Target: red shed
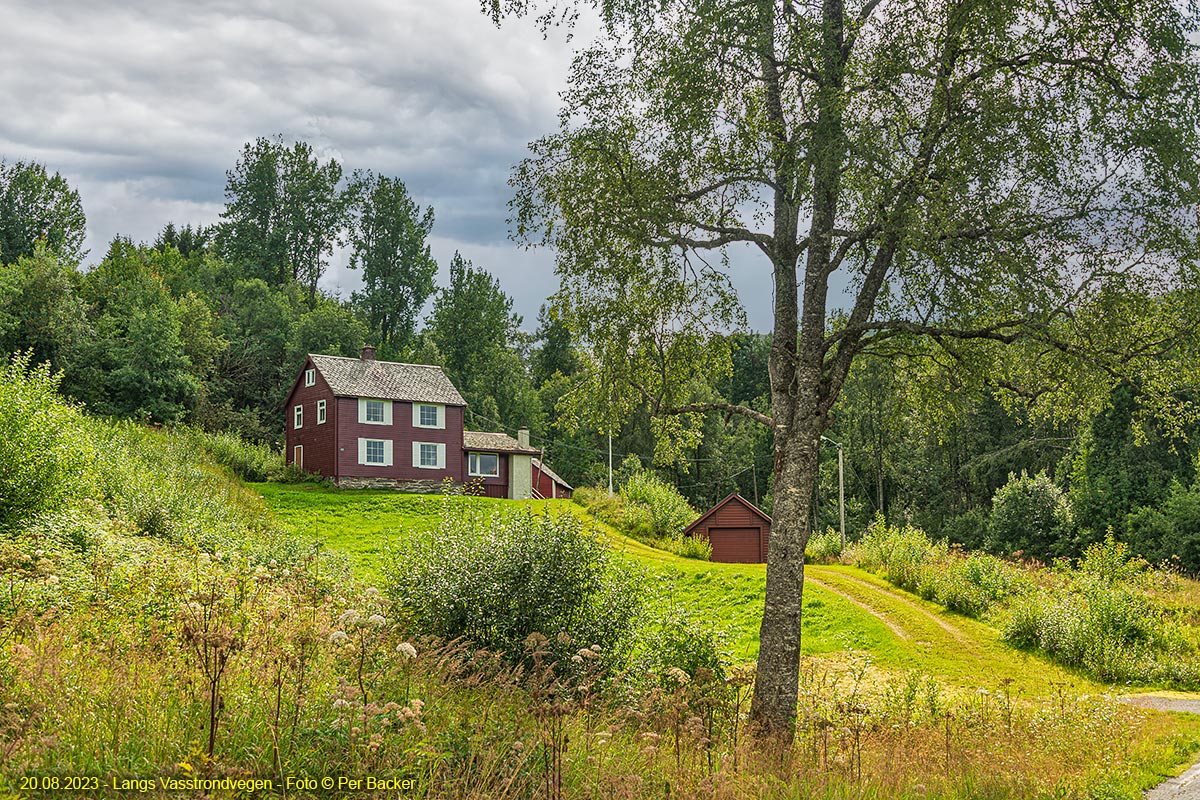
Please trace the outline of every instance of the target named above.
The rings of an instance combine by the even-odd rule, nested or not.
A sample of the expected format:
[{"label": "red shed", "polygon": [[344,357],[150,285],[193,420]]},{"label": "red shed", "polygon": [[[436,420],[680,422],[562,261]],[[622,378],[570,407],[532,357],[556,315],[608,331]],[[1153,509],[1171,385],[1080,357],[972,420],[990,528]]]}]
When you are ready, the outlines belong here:
[{"label": "red shed", "polygon": [[735,491],[685,529],[684,534],[707,538],[712,546],[712,561],[735,563],[763,563],[767,560],[771,523],[769,517]]},{"label": "red shed", "polygon": [[534,491],[534,497],[549,498],[568,498],[572,497],[573,487],[564,480],[538,458],[532,458],[532,483]]}]

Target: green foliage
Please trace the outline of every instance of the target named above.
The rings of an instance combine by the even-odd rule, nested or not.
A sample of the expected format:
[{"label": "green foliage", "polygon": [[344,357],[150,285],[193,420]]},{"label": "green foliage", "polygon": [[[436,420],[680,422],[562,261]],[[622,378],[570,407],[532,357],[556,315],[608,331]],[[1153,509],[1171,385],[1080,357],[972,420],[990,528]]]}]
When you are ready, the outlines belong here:
[{"label": "green foliage", "polygon": [[1032,477],[1023,472],[1020,476],[1011,475],[1007,484],[996,492],[988,525],[987,549],[1005,554],[1021,553],[1026,556],[1046,560],[1069,551],[1069,540],[1072,523],[1069,504],[1063,493],[1044,472]]},{"label": "green foliage", "polygon": [[438,269],[427,243],[434,221],[433,207],[421,209],[411,198],[403,182],[398,179],[360,171],[355,173],[348,192],[351,199],[350,268],[362,268],[363,290],[354,294],[353,303],[362,309],[379,344],[390,352],[405,353],[411,345],[418,316],[434,289],[434,277]]},{"label": "green foliage", "polygon": [[627,507],[627,523],[633,536],[680,539],[685,528],[699,516],[698,512],[690,506],[675,487],[648,471],[639,470],[628,476],[621,484],[620,495]]},{"label": "green foliage", "polygon": [[217,463],[242,480],[253,482],[294,480],[304,474],[286,463],[282,453],[266,444],[251,442],[231,433],[208,433],[196,428],[181,427],[174,430],[173,435],[185,438],[195,447],[201,449]]},{"label": "green foliage", "polygon": [[1169,620],[1164,608],[1138,589],[1137,580],[1148,569],[1146,563],[1130,557],[1128,546],[1109,537],[1102,543],[1093,543],[1079,563],[1078,572],[1065,573],[1066,586],[1055,592],[1044,592],[1028,597],[1015,608],[1003,632],[1006,640],[1018,646],[1039,649],[1064,664],[1080,668],[1106,681],[1195,686],[1200,680],[1200,662],[1188,637]]},{"label": "green foliage", "polygon": [[525,657],[525,641],[534,633],[548,638],[548,647],[560,657],[570,657],[569,647],[599,645],[608,658],[628,645],[627,638],[639,611],[638,578],[633,572],[613,561],[605,544],[571,515],[536,516],[528,512],[487,517],[462,512],[451,502],[438,529],[412,537],[404,548],[397,550],[389,575],[390,591],[420,632],[448,639],[463,637],[474,646],[502,653],[515,662]]},{"label": "green foliage", "polygon": [[60,377],[52,373],[48,364],[31,366],[29,354],[15,356],[0,369],[0,530],[9,530],[59,506],[67,498],[91,498],[95,493],[97,453],[82,415],[57,393]]},{"label": "green foliage", "polygon": [[15,263],[0,271],[0,354],[6,355],[19,351],[31,351],[33,363],[49,362],[58,372],[74,365],[79,349],[91,332],[85,305],[79,295],[80,276],[72,266],[57,258],[41,243],[35,245],[32,255],[19,257]]},{"label": "green foliage", "polygon": [[707,677],[724,678],[729,661],[725,649],[725,636],[708,622],[695,614],[668,604],[656,604],[660,611],[639,630],[637,650],[633,656],[634,672],[643,681],[651,681],[668,690],[680,681],[672,675],[672,670],[681,670],[688,678]]},{"label": "green foliage", "polygon": [[237,164],[228,172],[225,194],[228,201],[217,236],[221,249],[229,258],[269,284],[278,287],[292,280],[307,289],[310,303],[315,303],[318,282],[327,267],[326,261],[346,225],[346,199],[340,187],[342,168],[334,158],[322,163],[310,144],[300,141],[288,146],[280,135],[272,139],[262,137],[244,146]]},{"label": "green foliage", "polygon": [[521,356],[513,347],[520,342],[519,327],[522,318],[512,312],[512,300],[502,289],[496,278],[455,253],[449,267],[450,283],[436,294],[425,335],[432,350],[428,353],[431,363],[440,363],[448,376],[464,395],[479,421],[468,420],[468,428],[495,426],[495,421],[510,430],[525,426],[536,429],[540,423],[541,405]]},{"label": "green foliage", "polygon": [[814,533],[810,536],[805,549],[805,557],[807,562],[824,563],[836,563],[840,558],[843,552],[840,532],[827,527],[823,532]]},{"label": "green foliage", "polygon": [[82,247],[86,234],[86,218],[77,192],[56,172],[51,177],[43,165],[31,162],[17,162],[11,165],[0,161],[0,265],[13,264],[21,258],[33,256],[39,245],[43,246],[53,259],[72,267],[77,266],[86,254]]}]

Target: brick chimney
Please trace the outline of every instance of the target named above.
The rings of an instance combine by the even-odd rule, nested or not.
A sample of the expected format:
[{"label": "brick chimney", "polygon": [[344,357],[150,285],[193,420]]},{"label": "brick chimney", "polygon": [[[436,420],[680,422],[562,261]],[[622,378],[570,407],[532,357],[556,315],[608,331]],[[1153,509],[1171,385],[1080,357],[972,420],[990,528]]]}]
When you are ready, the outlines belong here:
[{"label": "brick chimney", "polygon": [[361,360],[368,361],[375,361],[376,348],[368,345],[363,347],[361,351]]},{"label": "brick chimney", "polygon": [[528,428],[523,427],[518,430],[517,439],[520,447],[524,449],[530,449],[530,433]]}]

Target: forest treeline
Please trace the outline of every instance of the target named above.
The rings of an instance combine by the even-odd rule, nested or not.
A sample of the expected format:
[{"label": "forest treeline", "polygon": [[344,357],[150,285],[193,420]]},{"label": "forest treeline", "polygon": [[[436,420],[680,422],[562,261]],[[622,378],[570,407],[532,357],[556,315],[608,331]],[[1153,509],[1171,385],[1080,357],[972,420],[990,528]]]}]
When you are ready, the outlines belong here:
[{"label": "forest treeline", "polygon": [[[436,287],[437,265],[428,246],[436,211],[418,204],[400,179],[322,159],[308,144],[275,137],[248,143],[227,175],[225,211],[212,227],[167,223],[150,244],[117,236],[94,264],[83,267],[86,221],[80,196],[62,177],[33,162],[0,163],[0,350],[25,351],[62,373],[62,391],[98,415],[169,425],[184,423],[275,444],[283,431],[281,404],[307,352],[357,356],[363,344],[376,344],[380,358],[441,365],[469,401],[468,428],[512,431],[525,424],[556,470],[575,485],[607,483],[608,433],[577,399],[587,353],[546,305],[530,333],[496,277],[456,254],[447,266],[448,284]],[[990,388],[957,391],[930,415],[921,371],[900,347],[891,358],[863,357],[852,372],[836,408],[829,439],[841,443],[845,454],[847,526],[852,536],[879,513],[966,546],[1045,560],[1076,555],[1110,531],[1152,562],[1171,561],[1189,573],[1200,570],[1200,486],[1197,482],[1196,423],[1167,423],[1144,412],[1137,383],[1124,382],[1109,394],[1106,409],[1091,419],[1029,414]],[[699,509],[736,490],[770,510],[772,461],[771,430],[741,417],[710,414],[700,421],[695,443],[653,468]],[[724,379],[696,390],[700,395],[767,411],[769,335],[725,333],[732,365]],[[648,405],[613,430],[612,449],[617,481],[653,463],[656,444]],[[816,510],[817,530],[838,526],[836,449],[831,443],[822,460]],[[362,279],[362,288],[345,298],[322,290],[321,279],[340,247]],[[1195,386],[1172,387],[1186,408]]]}]

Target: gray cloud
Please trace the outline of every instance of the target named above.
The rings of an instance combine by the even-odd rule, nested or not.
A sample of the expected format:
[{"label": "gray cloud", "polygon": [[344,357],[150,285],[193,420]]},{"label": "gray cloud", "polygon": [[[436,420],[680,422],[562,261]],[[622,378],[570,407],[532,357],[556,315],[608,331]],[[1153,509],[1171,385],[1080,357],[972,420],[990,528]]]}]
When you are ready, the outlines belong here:
[{"label": "gray cloud", "polygon": [[[245,142],[274,133],[310,142],[323,156],[338,158],[346,169],[366,168],[402,178],[419,202],[436,208],[434,254],[445,264],[455,249],[496,274],[531,326],[540,303],[557,288],[551,254],[526,252],[507,241],[508,174],[531,140],[553,130],[572,47],[561,34],[544,40],[529,22],[514,21],[497,30],[480,12],[476,0],[431,3],[348,0],[335,4],[315,0],[187,3],[177,0],[63,1],[7,0],[0,43],[0,155],[10,160],[38,160],[63,173],[81,192],[89,221],[88,246],[97,260],[115,234],[150,241],[167,221],[209,224],[219,220],[225,176]],[[770,327],[770,286],[767,265],[759,259],[738,257],[738,285],[754,328]],[[326,280],[327,288],[349,293],[358,283],[340,255]],[[594,29],[584,22],[581,39]]]}]

